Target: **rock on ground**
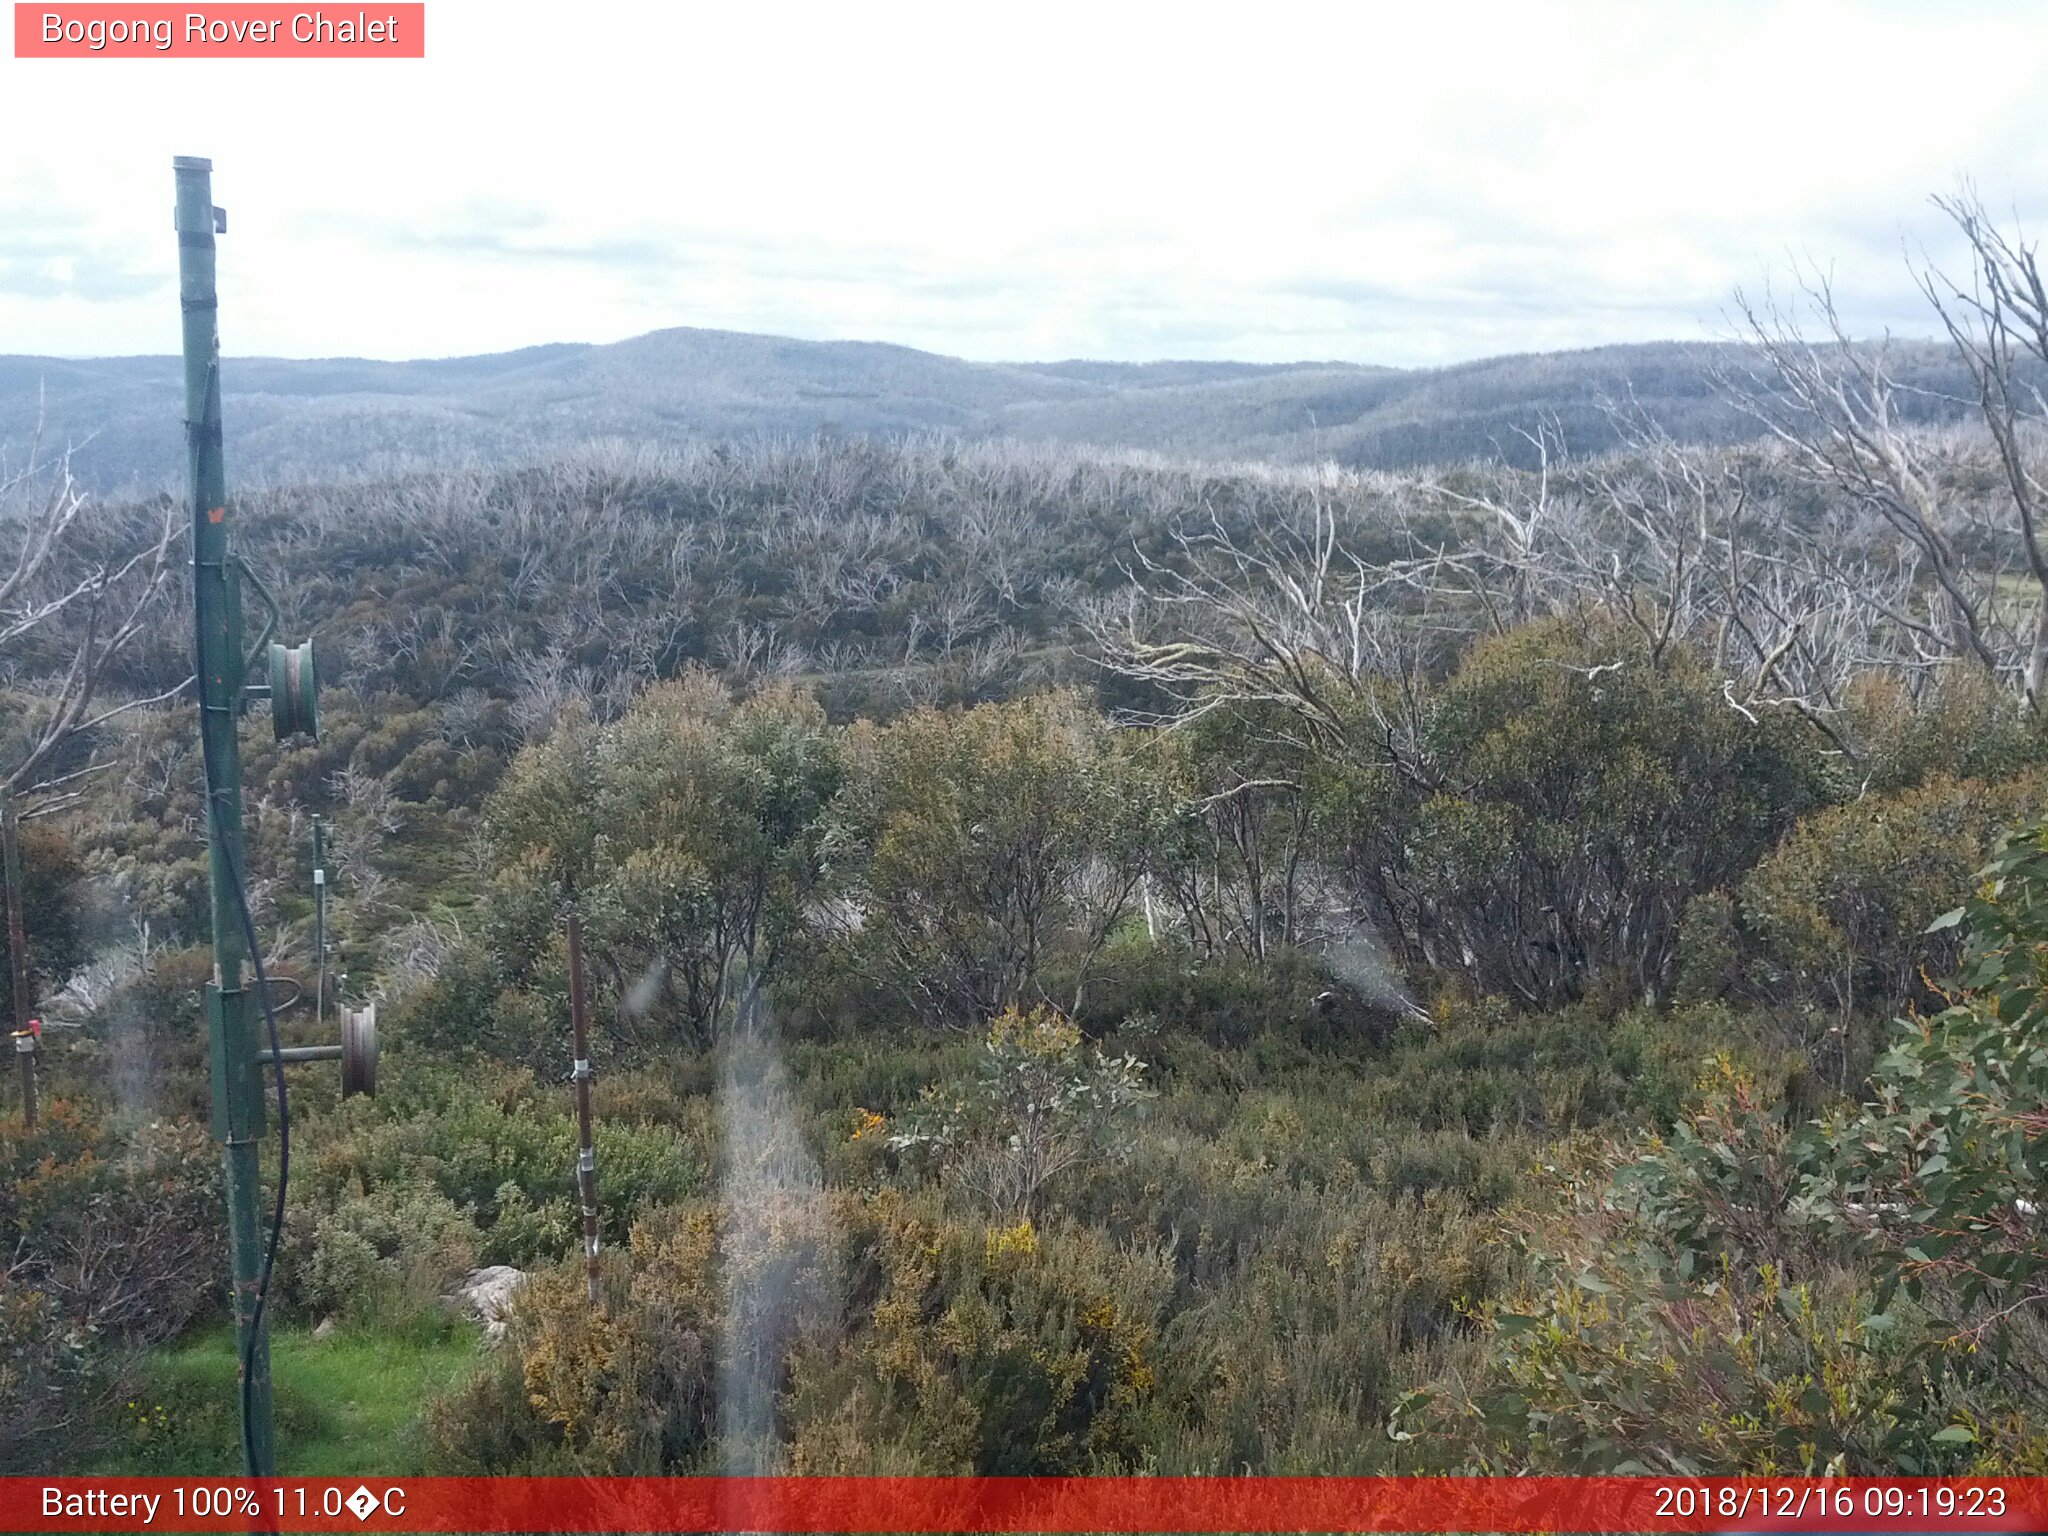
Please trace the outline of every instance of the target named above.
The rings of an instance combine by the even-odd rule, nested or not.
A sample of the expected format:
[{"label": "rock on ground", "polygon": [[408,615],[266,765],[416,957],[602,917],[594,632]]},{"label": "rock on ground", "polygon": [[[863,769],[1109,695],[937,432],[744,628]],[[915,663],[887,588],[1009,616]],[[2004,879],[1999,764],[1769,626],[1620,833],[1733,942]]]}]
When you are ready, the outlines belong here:
[{"label": "rock on ground", "polygon": [[506,1332],[510,1305],[514,1294],[527,1278],[526,1272],[512,1266],[496,1265],[472,1271],[444,1300],[466,1313],[483,1321],[486,1338],[492,1341],[502,1339]]}]

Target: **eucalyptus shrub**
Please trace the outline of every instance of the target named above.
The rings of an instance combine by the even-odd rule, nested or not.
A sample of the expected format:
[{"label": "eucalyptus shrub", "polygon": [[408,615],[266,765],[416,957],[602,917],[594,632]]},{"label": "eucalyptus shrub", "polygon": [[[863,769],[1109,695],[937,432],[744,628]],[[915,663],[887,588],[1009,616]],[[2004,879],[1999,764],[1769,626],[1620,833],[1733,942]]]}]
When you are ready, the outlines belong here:
[{"label": "eucalyptus shrub", "polygon": [[1076,1012],[1114,931],[1141,908],[1140,884],[1172,817],[1172,796],[1137,733],[1119,732],[1077,694],[1051,693],[962,711],[918,710],[884,726],[859,721],[846,731],[847,788],[833,808],[828,846],[833,869],[847,878],[836,941],[821,959],[863,980],[876,994],[928,1024],[968,1027],[1008,1008],[1055,1001]]},{"label": "eucalyptus shrub", "polygon": [[1085,1050],[1079,1028],[1056,1011],[1043,1006],[1026,1011],[1008,1009],[991,1023],[976,1076],[968,1082],[929,1087],[903,1115],[887,1140],[891,1149],[927,1157],[1000,1220],[1027,1220],[1038,1207],[1047,1184],[1088,1157],[1120,1154],[1116,1136],[1130,1112],[1148,1094],[1143,1085],[1143,1066],[1132,1054],[1113,1058],[1099,1049]]},{"label": "eucalyptus shrub", "polygon": [[[1949,974],[1959,959],[1959,928],[1928,929],[1931,922],[1969,893],[2001,830],[2048,802],[2048,788],[2037,773],[1996,785],[1935,775],[1910,789],[1878,793],[1810,815],[1738,886],[1732,937],[1736,950],[1728,978],[1734,990],[1763,1004],[1798,1034],[1822,1077],[1847,1090],[1876,1053],[1869,1022],[1909,1005],[1940,1005],[1932,979]],[[1709,934],[1688,914],[1688,940],[1697,950]]]},{"label": "eucalyptus shrub", "polygon": [[2048,1219],[2048,937],[2048,818],[2010,838],[1985,872],[1986,892],[1936,920],[1936,928],[1960,927],[1967,935],[1958,992],[1950,1006],[1928,1019],[1902,1021],[1873,1074],[1874,1095],[1861,1113],[1830,1127],[1829,1140],[1838,1154],[1830,1210],[1836,1222],[1861,1237],[1880,1269],[1879,1313],[1900,1294],[1937,1315],[1945,1344],[2023,1364],[2035,1383],[2048,1377]]},{"label": "eucalyptus shrub", "polygon": [[1964,933],[1960,972],[1939,1013],[1899,1020],[1861,1106],[1802,1123],[1726,1060],[1676,1131],[1571,1180],[1573,1213],[1525,1233],[1529,1280],[1519,1294],[1480,1310],[1493,1338],[1486,1383],[1451,1420],[1479,1466],[1586,1471],[1937,1473],[2031,1471],[2048,1465],[2048,1442],[2036,1425],[2048,1358],[2048,1227],[2041,1217],[2048,1170],[2048,819],[2010,838],[1984,873],[1981,893],[1931,926]]},{"label": "eucalyptus shrub", "polygon": [[1462,975],[1477,988],[1543,1008],[1582,998],[1618,1005],[1668,995],[1678,972],[1678,935],[1687,899],[1738,880],[1803,813],[1826,802],[1829,777],[1810,728],[1782,711],[1745,715],[1730,707],[1710,666],[1680,645],[1653,658],[1633,634],[1608,626],[1553,619],[1475,645],[1458,671],[1423,702],[1419,746],[1401,773],[1363,772],[1336,798],[1347,833],[1346,867],[1361,903],[1409,961]]}]

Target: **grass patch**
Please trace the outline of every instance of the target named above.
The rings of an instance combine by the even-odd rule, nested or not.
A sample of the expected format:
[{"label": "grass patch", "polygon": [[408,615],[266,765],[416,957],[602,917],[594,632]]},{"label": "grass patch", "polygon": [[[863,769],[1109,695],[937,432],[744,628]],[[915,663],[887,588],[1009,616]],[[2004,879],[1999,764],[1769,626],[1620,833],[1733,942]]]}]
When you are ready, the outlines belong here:
[{"label": "grass patch", "polygon": [[[316,1340],[307,1330],[280,1330],[271,1340],[279,1473],[290,1476],[411,1475],[425,1471],[418,1425],[424,1403],[474,1370],[482,1359],[474,1326],[464,1325],[427,1340],[344,1331]],[[223,1326],[200,1331],[148,1358],[134,1400],[122,1410],[124,1438],[85,1470],[107,1474],[237,1474],[242,1470],[233,1330]]]}]

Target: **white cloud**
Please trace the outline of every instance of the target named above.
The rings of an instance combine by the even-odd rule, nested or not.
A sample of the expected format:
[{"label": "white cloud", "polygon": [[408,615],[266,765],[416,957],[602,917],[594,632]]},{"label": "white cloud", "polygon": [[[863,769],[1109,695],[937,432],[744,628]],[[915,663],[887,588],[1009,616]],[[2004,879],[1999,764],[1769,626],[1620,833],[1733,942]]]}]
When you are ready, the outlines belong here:
[{"label": "white cloud", "polygon": [[2048,224],[2047,33],[2032,5],[1847,3],[1302,5],[710,6],[431,0],[425,61],[0,61],[0,352],[125,353],[175,350],[169,156],[208,153],[233,222],[222,246],[223,334],[230,352],[423,356],[624,335],[683,324],[894,341],[977,357],[1219,355],[1421,364],[1512,350],[1715,333],[1728,292],[1794,252],[1833,262],[1852,317],[1869,326],[1919,322],[1900,239],[1943,247],[1926,196],[1970,172],[1991,201]]}]

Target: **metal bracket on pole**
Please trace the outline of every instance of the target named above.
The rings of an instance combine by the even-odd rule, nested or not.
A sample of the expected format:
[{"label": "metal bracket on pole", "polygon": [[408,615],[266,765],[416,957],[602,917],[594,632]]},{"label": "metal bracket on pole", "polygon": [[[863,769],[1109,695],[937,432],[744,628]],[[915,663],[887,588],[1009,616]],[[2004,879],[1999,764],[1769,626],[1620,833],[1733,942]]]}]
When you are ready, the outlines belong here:
[{"label": "metal bracket on pole", "polygon": [[209,1030],[209,1065],[213,1094],[212,1132],[222,1143],[258,1141],[266,1129],[265,1108],[250,994],[241,990],[225,990],[210,982],[205,988],[205,1004]]},{"label": "metal bracket on pole", "polygon": [[250,646],[244,660],[245,676],[254,669],[266,651],[282,622],[281,610],[274,597],[247,562],[236,556],[232,562],[237,572],[259,599],[265,611],[265,621],[255,640]]}]

